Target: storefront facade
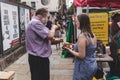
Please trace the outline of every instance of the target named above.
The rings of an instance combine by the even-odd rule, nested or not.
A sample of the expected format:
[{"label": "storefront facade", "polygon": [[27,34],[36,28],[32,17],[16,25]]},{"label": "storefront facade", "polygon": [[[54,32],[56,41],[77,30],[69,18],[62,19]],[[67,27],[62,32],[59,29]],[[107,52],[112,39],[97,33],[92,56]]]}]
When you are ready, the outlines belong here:
[{"label": "storefront facade", "polygon": [[59,4],[60,6],[60,0],[21,0],[21,2],[34,8],[35,9],[43,8],[47,8],[50,12],[58,12],[58,11],[60,7]]}]

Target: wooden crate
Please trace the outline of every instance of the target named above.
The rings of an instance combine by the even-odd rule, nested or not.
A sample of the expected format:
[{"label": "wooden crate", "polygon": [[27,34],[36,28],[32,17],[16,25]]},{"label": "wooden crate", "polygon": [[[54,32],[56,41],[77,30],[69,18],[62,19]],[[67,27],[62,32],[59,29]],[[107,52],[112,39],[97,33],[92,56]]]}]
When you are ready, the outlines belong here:
[{"label": "wooden crate", "polygon": [[0,80],[13,80],[15,73],[14,71],[6,71],[8,72],[4,71],[0,71]]}]

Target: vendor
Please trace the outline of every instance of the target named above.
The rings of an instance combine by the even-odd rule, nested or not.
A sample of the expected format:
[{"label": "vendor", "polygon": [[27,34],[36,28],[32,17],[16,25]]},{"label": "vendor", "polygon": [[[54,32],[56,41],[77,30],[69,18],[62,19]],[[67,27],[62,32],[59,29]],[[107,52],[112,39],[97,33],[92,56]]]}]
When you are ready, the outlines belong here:
[{"label": "vendor", "polygon": [[109,62],[110,68],[110,72],[111,76],[120,76],[120,67],[119,69],[120,65],[120,61],[118,57],[118,51],[117,53],[118,47],[118,36],[120,33],[120,24],[119,26],[120,18],[120,14],[119,13],[115,13],[111,18],[112,18],[112,22],[110,26],[110,40],[111,38],[110,47],[111,55],[109,55],[113,58],[113,62]]}]

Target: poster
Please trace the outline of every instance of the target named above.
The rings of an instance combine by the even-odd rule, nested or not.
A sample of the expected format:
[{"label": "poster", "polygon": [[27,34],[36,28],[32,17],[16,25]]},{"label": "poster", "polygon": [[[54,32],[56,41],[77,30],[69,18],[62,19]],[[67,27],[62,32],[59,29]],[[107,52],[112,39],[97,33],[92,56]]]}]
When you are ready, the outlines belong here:
[{"label": "poster", "polygon": [[1,3],[1,17],[2,27],[2,31],[3,45],[3,51],[7,50],[8,49],[13,47],[19,43],[20,43],[19,38],[19,28],[18,23],[19,25],[18,20],[18,7],[16,6],[4,3],[1,2],[0,5]]},{"label": "poster", "polygon": [[28,22],[29,24],[30,18],[30,13],[29,9],[25,9],[25,30],[27,27]]},{"label": "poster", "polygon": [[91,24],[91,28],[92,30],[95,34],[98,40],[102,40],[104,45],[108,44],[108,14],[106,13],[93,13],[89,14]]},{"label": "poster", "polygon": [[19,9],[20,11],[19,10],[20,14],[20,25],[21,33],[20,31],[21,39],[22,44],[25,40],[25,8],[20,7]]}]

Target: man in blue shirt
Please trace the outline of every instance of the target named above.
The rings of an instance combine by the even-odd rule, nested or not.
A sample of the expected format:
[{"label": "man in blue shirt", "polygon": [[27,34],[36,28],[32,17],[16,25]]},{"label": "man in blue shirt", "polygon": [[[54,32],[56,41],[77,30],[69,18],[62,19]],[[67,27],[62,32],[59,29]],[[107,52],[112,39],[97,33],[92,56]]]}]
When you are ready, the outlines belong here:
[{"label": "man in blue shirt", "polygon": [[46,25],[47,29],[48,27],[50,31],[51,28],[53,23],[52,22],[50,19],[50,16],[48,16],[48,20]]}]

